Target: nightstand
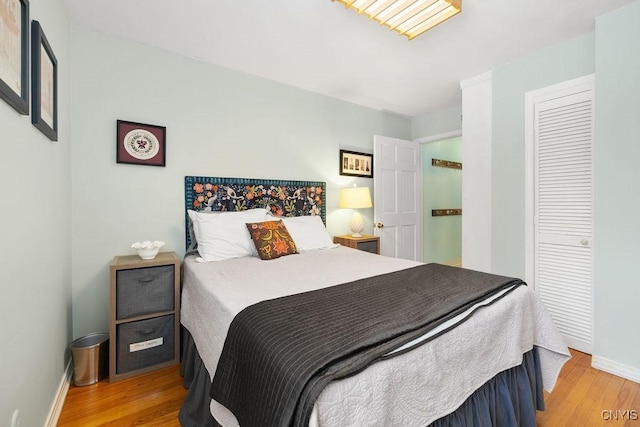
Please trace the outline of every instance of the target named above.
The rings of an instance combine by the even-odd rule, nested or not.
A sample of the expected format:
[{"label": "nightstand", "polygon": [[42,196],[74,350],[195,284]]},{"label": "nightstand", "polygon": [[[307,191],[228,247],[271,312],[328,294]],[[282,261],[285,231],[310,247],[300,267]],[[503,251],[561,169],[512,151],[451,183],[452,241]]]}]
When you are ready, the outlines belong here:
[{"label": "nightstand", "polygon": [[180,345],[180,260],[174,252],[161,252],[153,259],[145,260],[136,255],[126,256],[115,256],[110,265],[110,345],[109,364],[110,381],[118,380],[162,367],[179,363]]},{"label": "nightstand", "polygon": [[374,236],[370,235],[364,235],[361,237],[354,237],[350,235],[342,235],[340,236],[334,236],[333,241],[335,243],[352,248],[376,254],[380,254],[380,246],[379,237]]}]

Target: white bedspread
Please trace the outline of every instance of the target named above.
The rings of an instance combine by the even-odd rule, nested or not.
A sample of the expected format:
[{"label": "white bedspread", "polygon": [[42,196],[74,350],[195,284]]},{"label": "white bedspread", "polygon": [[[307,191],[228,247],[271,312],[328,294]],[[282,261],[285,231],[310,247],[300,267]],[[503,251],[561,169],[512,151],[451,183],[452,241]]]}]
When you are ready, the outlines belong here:
[{"label": "white bedspread", "polygon": [[[480,309],[464,323],[437,338],[406,353],[373,365],[359,375],[330,383],[316,402],[310,422],[311,426],[378,425],[423,426],[453,411],[475,390],[498,373],[520,364],[524,353],[538,345],[545,389],[551,391],[562,366],[570,356],[548,313],[534,292],[527,287],[521,286],[497,302]],[[212,376],[215,371],[229,326],[234,316],[246,307],[259,301],[334,285],[417,265],[415,262],[379,256],[343,247],[311,252],[265,261],[256,258],[245,258],[209,263],[197,263],[194,256],[185,258],[182,298],[181,322],[191,333],[207,369]],[[236,419],[227,409],[213,401],[211,406],[213,415],[224,426],[238,425]]]}]

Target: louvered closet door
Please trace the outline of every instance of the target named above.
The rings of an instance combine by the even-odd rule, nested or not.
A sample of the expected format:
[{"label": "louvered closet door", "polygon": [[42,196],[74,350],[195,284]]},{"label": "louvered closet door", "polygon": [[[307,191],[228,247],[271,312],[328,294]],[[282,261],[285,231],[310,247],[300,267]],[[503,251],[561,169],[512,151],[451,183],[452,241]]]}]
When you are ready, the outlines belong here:
[{"label": "louvered closet door", "polygon": [[537,290],[570,347],[588,353],[592,352],[593,308],[593,122],[594,117],[593,90],[590,89],[535,104],[535,219],[535,276]]}]

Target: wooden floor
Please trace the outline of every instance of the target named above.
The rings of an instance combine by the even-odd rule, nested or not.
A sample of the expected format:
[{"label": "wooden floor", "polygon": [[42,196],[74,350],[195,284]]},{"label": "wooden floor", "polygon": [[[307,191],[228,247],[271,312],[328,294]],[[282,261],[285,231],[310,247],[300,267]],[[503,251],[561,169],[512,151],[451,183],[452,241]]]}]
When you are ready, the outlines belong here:
[{"label": "wooden floor", "polygon": [[[71,385],[57,426],[179,426],[177,414],[185,393],[177,366],[160,370],[146,375],[111,383],[107,380],[91,386],[79,387]],[[571,350],[573,357],[563,368],[553,393],[545,395],[546,411],[538,413],[537,425],[541,427],[586,426],[617,426],[640,427],[640,420],[622,420],[624,410],[635,410],[640,418],[640,384],[614,376],[590,367],[591,356]],[[614,411],[606,414],[606,421],[602,416],[602,411]],[[612,420],[610,414],[617,414],[619,420]]]},{"label": "wooden floor", "polygon": [[[546,427],[565,426],[619,426],[640,427],[640,384],[591,368],[591,356],[571,349],[572,359],[564,365],[553,392],[549,394],[545,393],[545,400],[546,410],[537,414],[537,425]],[[630,420],[625,410],[634,410],[637,415],[636,420]],[[603,411],[613,411],[604,415]],[[617,420],[612,417],[617,416]]]},{"label": "wooden floor", "polygon": [[58,423],[58,427],[67,426],[81,427],[107,426],[180,426],[176,416],[187,392],[183,387],[178,365],[143,375],[111,383],[107,379],[93,385],[80,387],[70,386]]}]

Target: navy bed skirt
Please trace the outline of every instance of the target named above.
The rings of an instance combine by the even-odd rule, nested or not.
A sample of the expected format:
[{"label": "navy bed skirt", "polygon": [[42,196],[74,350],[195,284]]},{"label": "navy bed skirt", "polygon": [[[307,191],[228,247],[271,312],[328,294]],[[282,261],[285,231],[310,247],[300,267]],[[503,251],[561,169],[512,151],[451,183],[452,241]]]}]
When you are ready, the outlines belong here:
[{"label": "navy bed skirt", "polygon": [[[536,427],[536,410],[544,410],[544,399],[540,365],[537,348],[535,347],[524,355],[522,364],[502,372],[498,374],[473,393],[458,409],[431,424],[435,427],[456,426],[491,427],[504,426]],[[213,418],[210,412],[210,398],[208,394],[210,387],[210,377],[198,353],[190,333],[182,327],[182,361],[181,370],[184,386],[189,390],[179,413],[179,421],[183,427],[214,427],[219,425]]]}]

